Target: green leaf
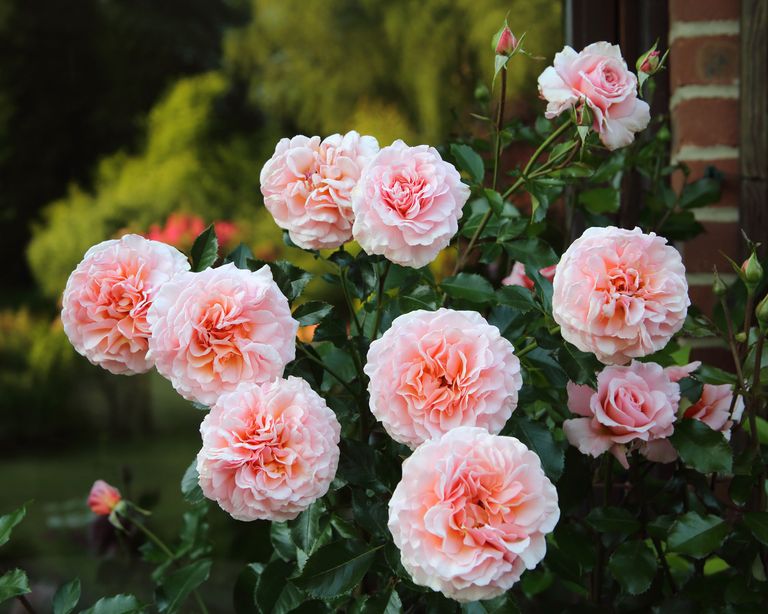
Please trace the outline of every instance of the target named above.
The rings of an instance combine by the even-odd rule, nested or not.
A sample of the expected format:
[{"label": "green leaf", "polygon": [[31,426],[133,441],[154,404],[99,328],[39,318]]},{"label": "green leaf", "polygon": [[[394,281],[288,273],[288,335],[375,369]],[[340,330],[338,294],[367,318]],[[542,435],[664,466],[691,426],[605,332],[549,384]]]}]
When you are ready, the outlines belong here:
[{"label": "green leaf", "polygon": [[[290,302],[296,299],[303,291],[306,286],[312,279],[312,274],[286,261],[279,261],[269,264],[274,280],[282,292]],[[251,266],[255,261],[250,261]]]},{"label": "green leaf", "polygon": [[13,528],[20,523],[26,514],[26,508],[27,504],[24,504],[13,512],[6,515],[0,516],[0,546],[1,546],[8,542]]},{"label": "green leaf", "polygon": [[502,197],[500,193],[492,189],[485,189],[483,192],[489,204],[495,215],[500,216],[502,215],[504,206],[504,202]]},{"label": "green leaf", "polygon": [[143,608],[137,599],[133,595],[122,594],[111,597],[100,598],[92,607],[82,611],[80,614],[134,614],[142,612]]},{"label": "green leaf", "polygon": [[678,381],[681,395],[687,399],[692,403],[696,403],[700,399],[703,389],[703,383],[692,377],[685,377]]},{"label": "green leaf", "polygon": [[555,441],[550,431],[546,427],[523,416],[512,416],[504,430],[515,436],[538,455],[541,461],[544,471],[551,480],[556,481],[562,473],[564,468],[564,451]]},{"label": "green leaf", "polygon": [[[277,559],[266,565],[260,576],[255,594],[255,600],[261,612],[272,613],[277,610],[276,605],[281,599],[285,600],[290,596],[294,597],[290,600],[295,602],[293,608],[304,600],[296,588],[287,580],[295,570],[295,566],[291,563]],[[288,594],[283,597],[287,589]]]},{"label": "green leaf", "polygon": [[195,239],[191,251],[192,266],[191,271],[198,272],[203,270],[214,264],[218,255],[218,242],[213,224],[211,224]]},{"label": "green leaf", "polygon": [[166,576],[159,588],[156,601],[159,611],[169,613],[178,612],[191,592],[209,578],[212,562],[208,559],[202,559],[189,564]]},{"label": "green leaf", "polygon": [[315,501],[303,512],[299,516],[292,524],[291,528],[292,542],[309,555],[313,550],[316,542],[320,534],[320,525],[319,521],[323,511],[323,507],[321,501]]},{"label": "green leaf", "polygon": [[640,594],[648,590],[656,574],[657,568],[657,560],[654,552],[642,541],[621,543],[610,558],[608,566],[611,573],[621,586],[624,592],[634,595]]},{"label": "green leaf", "polygon": [[376,554],[383,546],[371,546],[355,540],[346,540],[329,544],[317,550],[308,560],[301,574],[294,580],[295,584],[317,598],[324,599],[335,597],[351,590],[361,582],[363,577],[372,564]]},{"label": "green leaf", "polygon": [[317,324],[323,320],[332,310],[332,305],[321,301],[309,301],[297,307],[292,316],[297,320],[301,326]]},{"label": "green leaf", "polygon": [[639,530],[641,526],[631,513],[623,508],[611,507],[592,508],[586,519],[588,524],[597,531],[603,533],[613,533],[621,535],[629,535]]},{"label": "green leaf", "polygon": [[265,566],[260,563],[249,563],[237,577],[233,591],[233,605],[236,614],[253,614],[256,603],[256,588],[258,584],[260,576],[263,571]]},{"label": "green leaf", "polygon": [[14,569],[0,576],[0,603],[9,599],[31,592],[26,573],[20,569]]},{"label": "green leaf", "polygon": [[186,470],[181,481],[181,491],[184,498],[188,503],[197,504],[205,499],[204,495],[199,485],[199,476],[196,467],[197,462],[195,458],[191,463]]},{"label": "green leaf", "polygon": [[79,602],[81,591],[81,584],[79,578],[75,579],[61,586],[54,595],[53,602],[53,614],[68,614],[73,611]]},{"label": "green leaf", "polygon": [[286,522],[272,522],[270,528],[270,541],[275,551],[279,557],[286,561],[296,560],[296,547],[292,540],[291,532],[289,527]]},{"label": "green leaf", "polygon": [[508,306],[513,308],[521,313],[526,313],[536,309],[536,304],[533,298],[531,291],[526,288],[519,286],[502,286],[496,293],[499,304]]},{"label": "green leaf", "polygon": [[686,185],[683,190],[680,196],[679,203],[682,208],[687,209],[701,207],[718,202],[721,197],[721,182],[717,179],[710,177],[704,177]]},{"label": "green leaf", "polygon": [[537,269],[551,265],[557,262],[558,258],[550,246],[539,238],[528,238],[505,243],[504,247],[511,260],[524,262],[525,264]]},{"label": "green leaf", "polygon": [[492,303],[496,296],[493,288],[489,281],[480,275],[467,273],[460,273],[457,275],[444,279],[441,285],[444,291],[453,298],[461,299],[480,304]]},{"label": "green leaf", "polygon": [[702,473],[722,472],[730,474],[732,470],[732,452],[729,444],[722,433],[714,430],[701,421],[693,419],[684,419],[676,424],[674,433],[669,439],[686,465]]},{"label": "green leaf", "polygon": [[763,544],[768,546],[768,512],[746,512],[743,517],[744,524],[750,529],[755,538]]},{"label": "green leaf", "polygon": [[580,192],[578,198],[578,202],[590,212],[594,214],[611,213],[618,211],[620,204],[620,195],[617,189],[609,187],[603,188],[596,188]]},{"label": "green leaf", "polygon": [[565,341],[563,346],[558,352],[558,358],[562,366],[570,380],[578,384],[592,384],[595,377],[595,373],[600,369],[600,364],[592,353],[583,352]]},{"label": "green leaf", "polygon": [[403,611],[401,600],[397,592],[393,587],[389,592],[385,592],[370,598],[366,601],[362,609],[362,614],[398,614]]},{"label": "green leaf", "polygon": [[469,176],[474,184],[478,184],[482,183],[484,176],[484,163],[482,157],[470,147],[464,144],[451,144],[451,152],[461,170],[465,171]]},{"label": "green leaf", "polygon": [[253,254],[249,247],[243,243],[240,243],[231,253],[227,255],[224,261],[226,263],[233,263],[237,268],[249,270],[248,260],[254,258]]},{"label": "green leaf", "polygon": [[721,518],[709,514],[701,515],[696,512],[688,512],[679,518],[671,527],[667,541],[669,551],[691,556],[695,558],[703,558],[719,547],[723,542],[728,532],[728,526]]}]

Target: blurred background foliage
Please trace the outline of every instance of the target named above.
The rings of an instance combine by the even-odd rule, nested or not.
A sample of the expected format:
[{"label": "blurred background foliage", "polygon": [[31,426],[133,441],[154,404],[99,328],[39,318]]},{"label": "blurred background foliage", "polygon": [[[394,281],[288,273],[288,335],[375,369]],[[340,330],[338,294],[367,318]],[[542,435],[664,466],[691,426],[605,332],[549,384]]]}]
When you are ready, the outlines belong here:
[{"label": "blurred background foliage", "polygon": [[[326,135],[353,129],[376,136],[383,146],[395,139],[438,145],[485,128],[468,114],[487,100],[493,67],[490,39],[506,16],[517,34],[527,29],[526,47],[549,59],[562,45],[561,0],[87,0],[0,0],[0,254],[3,264],[3,290],[0,294],[0,453],[3,459],[1,513],[31,497],[37,500],[11,549],[2,552],[36,576],[57,581],[62,569],[76,569],[86,583],[100,582],[100,592],[127,590],[126,582],[147,575],[112,558],[105,568],[92,555],[119,551],[119,544],[104,544],[98,527],[81,504],[93,479],[104,478],[130,490],[150,507],[162,500],[157,521],[172,526],[183,506],[176,482],[199,446],[198,415],[157,375],[111,378],[74,353],[64,335],[57,314],[66,279],[90,245],[129,231],[165,237],[187,250],[190,228],[213,222],[225,223],[232,242],[245,241],[260,259],[288,258],[307,267],[312,257],[284,245],[282,235],[263,206],[258,186],[259,171],[280,137],[301,133]],[[528,119],[541,111],[534,80],[546,64],[525,59],[511,66],[508,115]],[[257,541],[264,527],[236,523],[217,513],[211,520],[222,560],[245,561],[250,555],[242,545]],[[227,584],[225,564],[218,571]]]}]

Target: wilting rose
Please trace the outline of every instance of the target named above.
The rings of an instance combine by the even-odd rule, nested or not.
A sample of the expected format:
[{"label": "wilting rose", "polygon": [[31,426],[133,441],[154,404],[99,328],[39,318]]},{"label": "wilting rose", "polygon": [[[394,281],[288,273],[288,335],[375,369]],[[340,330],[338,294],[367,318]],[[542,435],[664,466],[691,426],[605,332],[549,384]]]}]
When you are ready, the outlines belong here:
[{"label": "wilting rose", "polygon": [[583,351],[593,352],[601,362],[608,364],[622,364],[662,349],[683,324],[690,304],[684,267],[679,252],[653,233],[643,234],[638,227],[631,231],[613,227],[601,228],[590,228],[566,250],[557,266],[552,300],[553,316],[561,328],[562,336]]},{"label": "wilting rose", "polygon": [[633,361],[629,366],[610,366],[602,370],[597,379],[598,387],[596,391],[588,386],[568,382],[568,407],[571,412],[582,417],[566,420],[562,426],[569,442],[583,453],[596,457],[609,450],[624,467],[628,468],[627,452],[636,448],[650,459],[659,462],[670,462],[676,459],[676,452],[666,439],[673,433],[680,396],[679,385],[671,381],[666,371],[658,364]]},{"label": "wilting rose", "polygon": [[425,442],[403,463],[401,480],[390,499],[388,527],[401,553],[402,564],[417,584],[429,587],[461,602],[493,598],[508,590],[520,577],[524,569],[533,569],[544,557],[546,550],[545,535],[553,530],[559,518],[558,498],[555,488],[543,472],[539,457],[515,438],[493,435],[481,428],[461,427],[449,432],[441,438]]},{"label": "wilting rose", "polygon": [[[502,285],[514,285],[524,287],[530,290],[534,289],[534,282],[526,275],[524,263],[517,261],[513,266],[509,275],[501,281]],[[556,265],[540,268],[539,273],[546,279],[552,281],[556,270]]]},{"label": "wilting rose", "polygon": [[280,140],[271,159],[264,166],[260,175],[261,190],[265,200],[265,205],[279,226],[288,231],[292,241],[301,247],[308,249],[336,248],[351,239],[353,218],[351,192],[357,183],[365,165],[379,149],[376,139],[370,136],[361,136],[353,130],[345,135],[335,134],[322,140],[318,137],[297,136]]},{"label": "wilting rose", "polygon": [[336,473],[339,457],[340,426],[334,414],[306,381],[295,376],[261,385],[245,384],[233,392],[222,396],[205,417],[200,427],[203,443],[197,459],[200,486],[205,496],[215,501],[235,519],[246,521],[261,519],[280,521],[292,519],[326,493]]},{"label": "wilting rose", "polygon": [[281,376],[285,365],[294,358],[298,323],[292,318],[288,302],[273,280],[267,265],[255,272],[239,269],[231,263],[218,268],[210,268],[198,273],[183,273],[167,283],[157,295],[147,317],[152,331],[150,355],[159,371],[184,398],[208,405],[213,404],[221,394],[235,389],[241,382],[262,383]]},{"label": "wilting rose", "polygon": [[519,361],[510,342],[502,337],[498,329],[490,324],[477,312],[440,309],[434,312],[419,310],[399,316],[383,336],[371,344],[364,370],[370,379],[369,387],[371,412],[383,425],[392,438],[413,448],[425,441],[460,426],[478,426],[496,434],[500,431],[517,405],[518,391],[522,384]]},{"label": "wilting rose", "polygon": [[146,315],[157,292],[176,275],[189,269],[187,258],[173,247],[129,233],[118,240],[108,240],[91,247],[69,278],[64,291],[61,318],[65,333],[76,350],[92,363],[100,366],[115,374],[133,374],[147,372],[153,365],[147,355],[150,333]]},{"label": "wilting rose", "polygon": [[107,516],[111,514],[122,500],[120,491],[103,480],[96,480],[90,491],[87,501],[88,506],[94,514]]},{"label": "wilting rose", "polygon": [[631,144],[636,133],[646,128],[650,119],[649,105],[637,97],[637,77],[629,71],[618,46],[601,41],[588,46],[578,53],[568,46],[555,55],[553,66],[548,67],[538,78],[539,91],[542,98],[548,101],[546,117],[551,119],[574,107],[586,104],[593,116],[593,127],[606,147],[612,150]]},{"label": "wilting rose", "polygon": [[354,222],[353,235],[367,253],[381,255],[400,265],[418,268],[430,263],[456,234],[463,207],[470,194],[469,187],[461,182],[459,173],[451,164],[443,161],[436,149],[423,145],[411,147],[399,140],[378,153],[365,170],[357,187],[353,193]]},{"label": "wilting rose", "polygon": [[733,398],[733,388],[728,384],[719,385],[703,384],[701,396],[698,401],[687,408],[684,413],[684,417],[702,421],[714,430],[722,432],[726,438],[730,440],[732,425],[740,421],[744,410],[743,398],[739,397],[734,405],[732,415],[730,411]]}]

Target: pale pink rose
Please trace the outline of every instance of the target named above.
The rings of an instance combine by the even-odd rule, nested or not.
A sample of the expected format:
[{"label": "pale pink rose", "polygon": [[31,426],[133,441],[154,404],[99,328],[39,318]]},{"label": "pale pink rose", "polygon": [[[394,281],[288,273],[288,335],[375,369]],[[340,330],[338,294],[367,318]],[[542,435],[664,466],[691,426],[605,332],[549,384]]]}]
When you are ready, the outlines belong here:
[{"label": "pale pink rose", "polygon": [[322,140],[318,136],[308,137],[301,135],[280,140],[271,159],[264,166],[260,175],[260,182],[265,204],[279,227],[288,230],[292,242],[306,249],[336,248],[351,239],[353,217],[351,195],[365,165],[379,150],[377,139],[351,131],[344,135],[335,134]]},{"label": "pale pink rose", "polygon": [[103,480],[97,480],[93,485],[90,491],[87,501],[88,506],[94,514],[107,516],[110,515],[122,500],[120,491]]},{"label": "pale pink rose", "polygon": [[[525,274],[525,265],[520,262],[515,262],[509,275],[501,281],[502,285],[512,285],[521,286],[531,290],[534,288],[534,282]],[[539,273],[546,279],[553,281],[556,265],[552,265],[540,269]]]},{"label": "pale pink rose", "polygon": [[383,336],[371,343],[364,372],[369,375],[370,409],[392,438],[413,448],[425,441],[460,426],[478,426],[494,433],[500,432],[517,405],[519,390],[522,384],[519,359],[514,355],[514,346],[478,313],[473,311],[457,311],[443,308],[434,312],[418,310],[397,317]]},{"label": "pale pink rose", "polygon": [[637,97],[637,77],[629,70],[618,45],[612,45],[606,42],[598,42],[588,46],[578,53],[568,46],[555,55],[553,66],[548,67],[538,78],[540,96],[548,101],[546,117],[551,119],[585,102],[594,117],[593,127],[606,147],[612,150],[632,144],[635,133],[645,129],[650,119],[649,105]]},{"label": "pale pink rose", "polygon": [[733,390],[729,384],[718,385],[704,384],[700,399],[685,410],[684,417],[698,420],[705,423],[714,430],[722,432],[729,441],[730,439],[732,425],[740,421],[744,410],[743,398],[739,397],[734,406],[732,416],[730,412],[731,405],[733,398]]},{"label": "pale pink rose", "polygon": [[281,521],[293,519],[314,501],[325,495],[335,475],[339,458],[340,426],[334,414],[319,395],[302,378],[290,377],[261,385],[245,384],[233,392],[221,396],[201,423],[202,447],[196,459],[200,485],[205,496],[215,501],[235,519],[245,521],[260,519]]},{"label": "pale pink rose", "polygon": [[149,353],[159,371],[184,398],[208,405],[213,404],[221,394],[235,389],[241,382],[260,383],[280,377],[286,364],[294,358],[298,322],[292,318],[288,302],[273,280],[270,269],[266,265],[256,272],[240,269],[230,263],[218,268],[210,268],[198,273],[183,273],[166,284],[157,295],[148,316],[152,332]]},{"label": "pale pink rose", "polygon": [[355,217],[353,235],[367,253],[382,255],[391,261],[404,266],[419,268],[431,262],[457,232],[459,219],[470,192],[469,187],[461,182],[459,173],[453,165],[442,160],[437,150],[426,145],[411,147],[399,140],[382,149],[365,170],[357,187],[353,193],[353,206]]},{"label": "pale pink rose", "polygon": [[153,365],[147,355],[150,332],[146,316],[158,290],[176,275],[189,269],[188,259],[173,247],[129,233],[118,240],[108,240],[91,247],[68,279],[64,292],[61,317],[65,333],[76,350],[94,364],[102,367],[113,373],[130,375],[148,371]]},{"label": "pale pink rose", "polygon": [[676,457],[674,450],[666,440],[673,432],[680,396],[679,386],[671,381],[663,368],[659,364],[634,361],[629,366],[610,366],[602,370],[597,379],[598,387],[597,392],[588,386],[568,382],[568,407],[571,412],[582,417],[566,420],[562,426],[569,442],[578,448],[580,452],[596,457],[609,450],[624,467],[628,469],[627,452],[636,448],[651,459],[660,462],[672,462]]},{"label": "pale pink rose", "polygon": [[682,379],[688,377],[701,366],[701,361],[694,361],[694,362],[681,366],[675,365],[664,368],[666,374],[672,382],[678,382]]},{"label": "pale pink rose", "polygon": [[546,551],[546,534],[553,530],[559,518],[558,498],[555,488],[543,472],[539,457],[515,438],[493,435],[481,428],[459,427],[441,437],[423,444],[403,463],[401,480],[390,499],[388,527],[401,553],[402,564],[416,583],[441,592],[448,597],[463,602],[494,598],[507,590],[518,580],[525,569],[532,569],[544,558]]},{"label": "pale pink rose", "polygon": [[634,358],[645,356],[663,348],[684,323],[690,301],[684,267],[679,252],[653,233],[645,234],[638,228],[630,231],[613,227],[601,228],[589,228],[566,250],[557,266],[552,301],[553,317],[560,326],[562,337],[583,351],[593,352],[600,361],[606,364],[623,364]]}]

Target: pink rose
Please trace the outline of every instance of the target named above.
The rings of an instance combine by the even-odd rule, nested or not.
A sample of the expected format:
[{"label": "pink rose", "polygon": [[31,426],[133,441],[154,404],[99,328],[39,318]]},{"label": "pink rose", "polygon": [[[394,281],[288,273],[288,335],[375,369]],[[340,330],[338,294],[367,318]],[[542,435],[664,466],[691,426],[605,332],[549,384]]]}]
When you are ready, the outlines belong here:
[{"label": "pink rose", "polygon": [[607,366],[597,377],[598,387],[597,391],[585,385],[579,385],[569,382],[567,387],[569,411],[582,417],[566,420],[562,426],[569,442],[578,448],[580,452],[596,457],[607,451],[611,452],[624,467],[628,469],[627,452],[635,448],[652,460],[659,462],[672,462],[677,454],[666,439],[673,433],[680,396],[679,386],[671,381],[664,369],[658,364],[633,361],[629,366]]},{"label": "pink rose", "polygon": [[[501,281],[502,285],[514,285],[524,287],[530,290],[534,289],[534,282],[525,274],[525,265],[521,262],[515,262],[509,275]],[[546,279],[553,281],[556,265],[540,268],[539,273]]]},{"label": "pink rose", "polygon": [[122,500],[120,491],[103,480],[97,480],[93,485],[89,494],[87,501],[88,506],[94,514],[108,516],[111,514]]},{"label": "pink rose", "polygon": [[539,457],[515,438],[493,435],[481,428],[459,427],[437,439],[424,443],[403,463],[401,479],[389,503],[389,529],[401,553],[402,564],[416,583],[441,592],[448,597],[464,602],[493,598],[508,590],[520,577],[524,569],[532,569],[544,558],[546,551],[545,535],[553,530],[559,518],[557,492],[542,470]]},{"label": "pink rose", "polygon": [[452,165],[442,160],[436,149],[423,145],[411,147],[399,140],[382,149],[365,170],[353,195],[354,222],[353,235],[367,253],[381,255],[400,265],[418,268],[430,263],[456,234],[463,207],[470,194],[469,187],[461,182],[459,173]]},{"label": "pink rose", "polygon": [[722,432],[729,441],[730,439],[732,425],[740,421],[744,410],[743,398],[739,397],[734,406],[732,416],[730,412],[733,395],[732,387],[728,384],[718,385],[704,384],[700,399],[685,410],[684,417],[698,420],[705,423],[714,430]]},{"label": "pink rose", "polygon": [[498,55],[509,55],[515,51],[519,43],[518,39],[514,35],[508,26],[505,26],[499,36],[495,49],[495,53]]},{"label": "pink rose", "polygon": [[221,396],[204,419],[200,428],[203,444],[196,460],[200,486],[205,496],[215,501],[235,519],[245,521],[260,519],[279,521],[292,519],[327,492],[336,472],[339,456],[340,426],[334,414],[306,381],[295,376],[261,385],[245,384],[233,392]]},{"label": "pink rose", "polygon": [[361,136],[354,130],[344,135],[334,134],[321,141],[320,137],[297,136],[280,140],[271,159],[264,166],[259,177],[265,205],[281,228],[288,230],[292,241],[305,249],[336,248],[351,239],[353,219],[351,193],[359,179],[364,166],[379,149],[376,139],[370,136]]},{"label": "pink rose", "polygon": [[604,364],[624,364],[632,358],[645,356],[663,348],[671,338],[683,325],[689,304],[685,271],[679,252],[653,233],[643,234],[638,227],[631,231],[613,227],[601,228],[589,228],[564,253],[556,269],[553,297],[553,317],[560,326],[562,337],[583,351],[593,352]]},{"label": "pink rose", "polygon": [[287,300],[273,281],[270,269],[266,265],[255,272],[239,269],[231,263],[214,269],[210,268],[198,273],[183,273],[165,285],[157,295],[148,315],[151,330],[150,355],[159,371],[184,398],[208,405],[213,404],[221,394],[235,389],[241,382],[260,383],[280,377],[285,366],[295,356],[295,340],[298,324],[292,317]]},{"label": "pink rose", "polygon": [[118,240],[108,240],[91,247],[68,279],[64,292],[61,317],[65,333],[76,350],[94,364],[102,367],[115,374],[133,374],[147,372],[153,365],[147,354],[150,335],[147,313],[159,289],[176,275],[189,269],[187,258],[173,247],[129,233]]},{"label": "pink rose", "polygon": [[371,412],[383,425],[392,438],[413,448],[425,441],[460,426],[478,426],[496,434],[500,431],[516,407],[522,380],[519,361],[510,342],[501,336],[497,328],[488,324],[481,315],[473,311],[457,311],[443,308],[434,312],[419,310],[399,316],[383,336],[371,344],[364,370],[370,379],[369,386]]},{"label": "pink rose", "polygon": [[637,97],[637,77],[629,71],[618,46],[601,41],[588,46],[578,53],[568,46],[555,55],[554,65],[547,68],[538,78],[539,91],[542,98],[548,101],[546,117],[551,119],[572,108],[585,102],[594,117],[593,127],[606,147],[611,150],[630,145],[634,139],[634,133],[641,131],[648,125],[650,118],[649,105]]}]

